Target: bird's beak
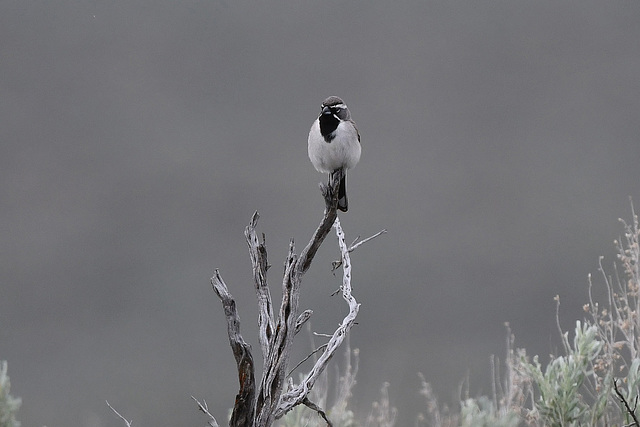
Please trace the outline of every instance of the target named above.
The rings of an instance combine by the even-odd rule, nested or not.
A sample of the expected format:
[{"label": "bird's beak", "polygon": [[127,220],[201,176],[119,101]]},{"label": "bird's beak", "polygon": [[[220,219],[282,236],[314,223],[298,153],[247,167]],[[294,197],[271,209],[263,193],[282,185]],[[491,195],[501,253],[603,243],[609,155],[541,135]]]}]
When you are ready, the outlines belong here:
[{"label": "bird's beak", "polygon": [[323,107],[322,112],[323,115],[327,114],[331,114],[331,110],[328,106],[324,106],[326,107]]}]

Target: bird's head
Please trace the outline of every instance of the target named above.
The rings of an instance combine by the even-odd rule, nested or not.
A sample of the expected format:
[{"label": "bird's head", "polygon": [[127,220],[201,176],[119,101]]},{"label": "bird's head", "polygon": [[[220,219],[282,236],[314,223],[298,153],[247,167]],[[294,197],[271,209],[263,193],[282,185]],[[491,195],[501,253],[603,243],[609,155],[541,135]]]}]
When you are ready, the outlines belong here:
[{"label": "bird's head", "polygon": [[330,96],[323,101],[321,108],[321,116],[326,115],[331,115],[340,120],[350,120],[350,112],[348,108],[342,99],[336,96]]}]

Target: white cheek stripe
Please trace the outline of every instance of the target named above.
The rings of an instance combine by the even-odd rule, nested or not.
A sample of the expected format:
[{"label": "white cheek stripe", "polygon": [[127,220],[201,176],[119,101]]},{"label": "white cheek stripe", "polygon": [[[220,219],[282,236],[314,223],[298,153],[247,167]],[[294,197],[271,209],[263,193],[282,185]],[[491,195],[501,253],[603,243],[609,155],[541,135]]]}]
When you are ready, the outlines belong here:
[{"label": "white cheek stripe", "polygon": [[[328,107],[333,108],[340,108],[345,109],[347,108],[346,104],[342,103],[338,104],[328,106]],[[321,109],[325,107],[327,107],[327,105],[322,104],[321,107]]]}]

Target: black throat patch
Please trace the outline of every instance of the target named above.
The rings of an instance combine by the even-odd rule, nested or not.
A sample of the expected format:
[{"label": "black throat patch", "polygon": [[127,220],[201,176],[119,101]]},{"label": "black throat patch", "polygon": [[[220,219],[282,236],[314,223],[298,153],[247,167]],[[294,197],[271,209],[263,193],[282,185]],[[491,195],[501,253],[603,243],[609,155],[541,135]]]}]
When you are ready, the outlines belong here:
[{"label": "black throat patch", "polygon": [[329,143],[335,138],[335,131],[338,127],[339,121],[333,114],[322,114],[319,118],[320,131],[326,142]]}]

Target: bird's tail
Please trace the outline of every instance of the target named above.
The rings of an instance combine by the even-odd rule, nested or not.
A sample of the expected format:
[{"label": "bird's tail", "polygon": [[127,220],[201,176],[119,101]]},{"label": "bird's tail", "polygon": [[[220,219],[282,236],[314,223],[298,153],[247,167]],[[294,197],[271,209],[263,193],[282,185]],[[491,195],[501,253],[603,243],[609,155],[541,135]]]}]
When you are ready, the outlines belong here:
[{"label": "bird's tail", "polygon": [[346,170],[340,181],[338,192],[338,199],[337,208],[343,212],[348,211],[348,201],[346,191]]}]

